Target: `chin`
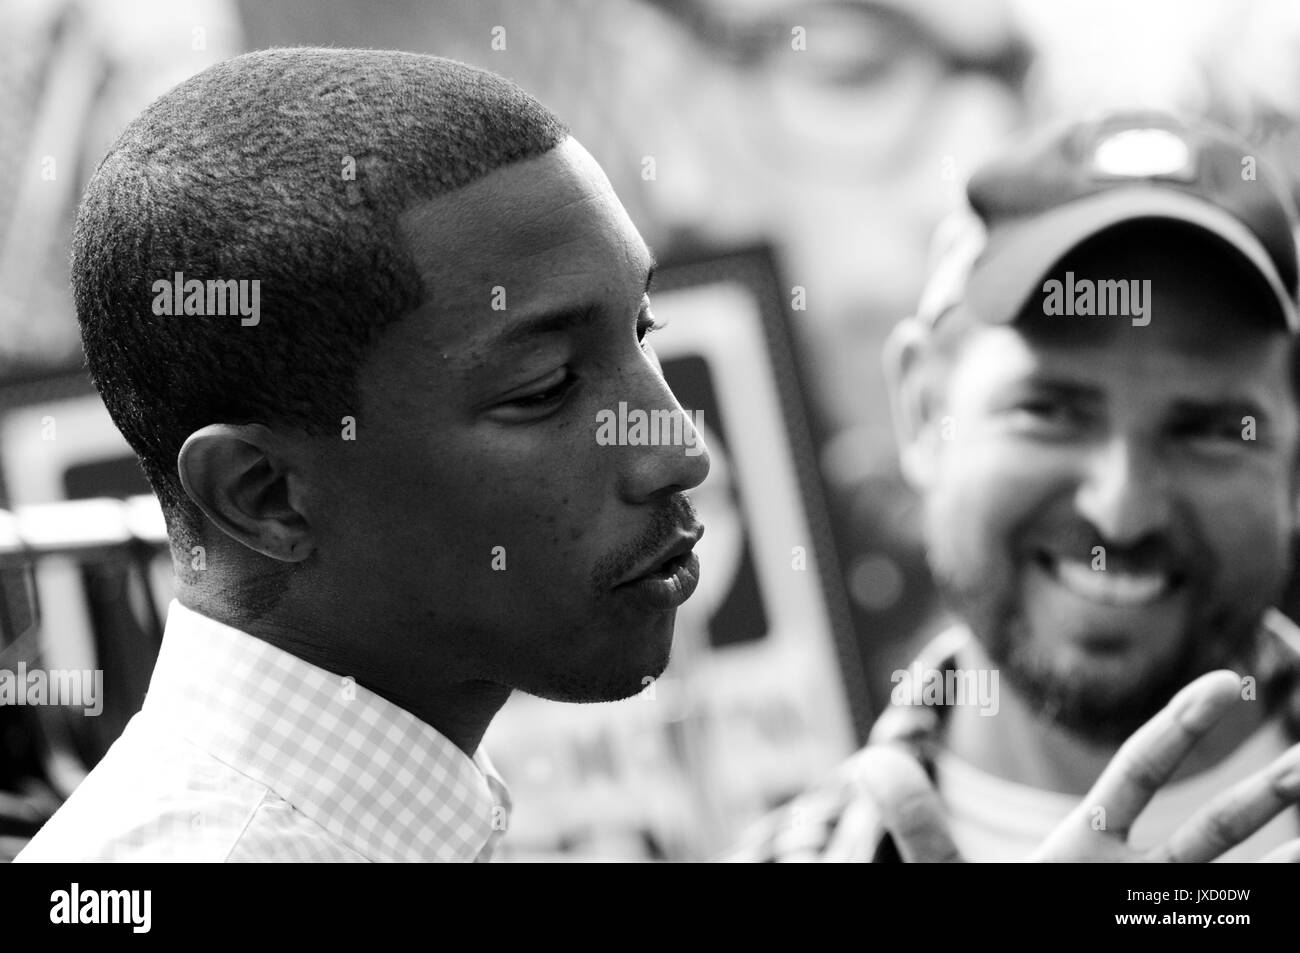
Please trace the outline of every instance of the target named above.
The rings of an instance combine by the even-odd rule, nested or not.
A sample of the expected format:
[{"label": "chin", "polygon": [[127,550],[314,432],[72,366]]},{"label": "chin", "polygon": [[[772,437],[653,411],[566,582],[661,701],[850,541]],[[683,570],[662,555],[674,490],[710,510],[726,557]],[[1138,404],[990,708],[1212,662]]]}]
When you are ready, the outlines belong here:
[{"label": "chin", "polygon": [[524,692],[553,701],[569,703],[592,703],[618,701],[638,695],[663,674],[670,659],[673,630],[672,619],[665,624],[643,629],[626,629],[614,633],[614,641],[601,651],[544,672],[537,672],[527,681],[520,680],[515,687]]},{"label": "chin", "polygon": [[644,674],[601,672],[595,672],[582,675],[570,675],[560,676],[534,690],[523,688],[526,692],[551,701],[581,704],[619,701],[634,697],[647,689],[663,672],[666,665],[657,667],[652,670],[640,669]]},{"label": "chin", "polygon": [[630,698],[643,692],[656,680],[661,677],[669,662],[671,649],[671,627],[668,637],[652,646],[653,652],[638,653],[638,659],[623,659],[617,664],[599,672],[592,672],[589,684],[594,690],[586,701],[616,701]]}]

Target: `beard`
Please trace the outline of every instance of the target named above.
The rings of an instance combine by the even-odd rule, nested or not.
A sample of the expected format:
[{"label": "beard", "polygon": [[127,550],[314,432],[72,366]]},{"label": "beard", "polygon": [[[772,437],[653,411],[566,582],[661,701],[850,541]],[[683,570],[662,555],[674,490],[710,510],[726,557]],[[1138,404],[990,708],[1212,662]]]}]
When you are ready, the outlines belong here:
[{"label": "beard", "polygon": [[1273,595],[1262,587],[1233,601],[1216,598],[1211,580],[1184,579],[1191,603],[1179,650],[1146,666],[1136,677],[1124,679],[1084,664],[1071,664],[1054,657],[1050,648],[1056,644],[1056,633],[1033,632],[1018,590],[1023,568],[1008,559],[1005,572],[961,573],[953,566],[938,565],[932,557],[931,568],[940,594],[949,609],[966,624],[1013,690],[1017,691],[1036,715],[1095,745],[1116,747],[1164,707],[1181,688],[1202,674],[1222,668],[1255,672],[1262,652],[1258,624]]},{"label": "beard", "polygon": [[1017,601],[998,607],[983,604],[990,600],[944,591],[944,597],[965,620],[1003,676],[1036,715],[1095,745],[1117,747],[1165,706],[1179,690],[1199,676],[1221,668],[1253,672],[1259,652],[1256,634],[1263,603],[1254,612],[1229,610],[1197,617],[1184,637],[1184,649],[1164,663],[1151,666],[1141,677],[1126,681],[1055,662],[1037,647]]}]

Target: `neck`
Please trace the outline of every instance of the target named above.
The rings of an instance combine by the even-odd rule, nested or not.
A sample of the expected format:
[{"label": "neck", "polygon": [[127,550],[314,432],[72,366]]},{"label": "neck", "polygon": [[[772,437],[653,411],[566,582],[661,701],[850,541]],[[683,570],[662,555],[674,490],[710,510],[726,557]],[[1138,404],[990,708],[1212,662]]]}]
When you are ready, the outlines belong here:
[{"label": "neck", "polygon": [[[1039,789],[1081,796],[1087,794],[1120,745],[1095,742],[1044,718],[1033,710],[1014,686],[1001,679],[999,705],[996,717],[983,716],[975,706],[959,706],[951,709],[943,743],[952,754],[999,778]],[[1264,716],[1260,704],[1242,704],[1234,706],[1187,755],[1170,780],[1176,782],[1213,767],[1235,750],[1263,724]],[[958,664],[962,669],[991,667],[992,663],[979,645],[972,640],[958,655]]]},{"label": "neck", "polygon": [[177,598],[186,607],[248,634],[342,678],[346,676],[432,727],[468,756],[474,756],[489,725],[511,693],[509,687],[480,680],[441,677],[450,667],[432,659],[394,658],[374,649],[387,643],[376,627],[366,628],[364,643],[357,632],[338,632],[320,620],[294,610],[288,597],[267,612],[252,616],[223,596],[216,596],[193,587],[181,585]]}]

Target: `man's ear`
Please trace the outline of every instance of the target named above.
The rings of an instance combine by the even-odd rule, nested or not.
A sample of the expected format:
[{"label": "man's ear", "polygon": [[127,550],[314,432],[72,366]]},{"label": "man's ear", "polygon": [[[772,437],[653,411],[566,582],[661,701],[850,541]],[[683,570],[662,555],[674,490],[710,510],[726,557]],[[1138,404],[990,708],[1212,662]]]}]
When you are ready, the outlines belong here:
[{"label": "man's ear", "polygon": [[885,377],[899,452],[901,472],[914,489],[924,490],[934,469],[940,422],[935,419],[937,404],[933,381],[929,379],[927,358],[933,346],[929,334],[916,318],[910,317],[897,324],[886,340],[883,357]]},{"label": "man's ear", "polygon": [[235,540],[261,554],[283,562],[300,562],[308,557],[315,544],[309,523],[295,507],[297,474],[286,439],[261,424],[211,424],[189,435],[178,455],[178,471],[186,494],[218,528]]}]

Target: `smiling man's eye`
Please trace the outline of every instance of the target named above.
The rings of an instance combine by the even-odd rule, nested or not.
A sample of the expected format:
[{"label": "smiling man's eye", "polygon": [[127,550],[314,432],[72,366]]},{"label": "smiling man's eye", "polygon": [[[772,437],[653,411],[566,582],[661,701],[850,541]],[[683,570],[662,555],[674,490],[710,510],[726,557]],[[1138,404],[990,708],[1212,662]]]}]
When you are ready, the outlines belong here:
[{"label": "smiling man's eye", "polygon": [[1029,398],[1015,403],[1011,409],[1013,417],[1030,430],[1057,434],[1073,431],[1085,426],[1089,419],[1085,410],[1071,401],[1049,398]]},{"label": "smiling man's eye", "polygon": [[1043,418],[1063,418],[1069,416],[1070,410],[1066,405],[1056,402],[1045,400],[1033,400],[1022,402],[1017,409],[1033,416]]},{"label": "smiling man's eye", "polygon": [[1019,403],[1014,409],[1020,413],[1039,420],[1050,421],[1064,421],[1070,419],[1073,415],[1071,408],[1064,403],[1048,400],[1027,400]]},{"label": "smiling man's eye", "polygon": [[1253,442],[1261,440],[1260,430],[1253,415],[1228,414],[1199,416],[1181,421],[1173,428],[1175,435],[1188,442],[1207,447],[1234,449],[1249,448]]}]

